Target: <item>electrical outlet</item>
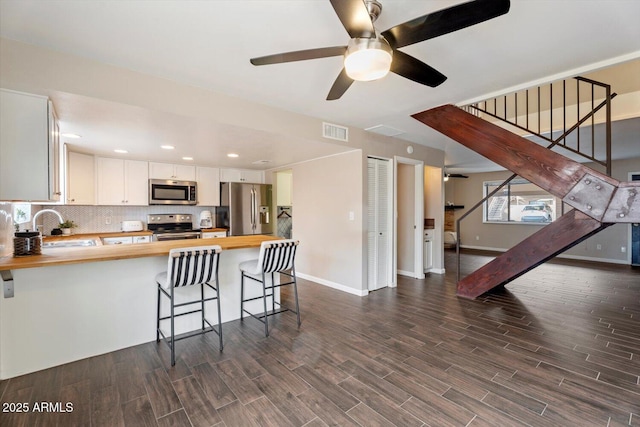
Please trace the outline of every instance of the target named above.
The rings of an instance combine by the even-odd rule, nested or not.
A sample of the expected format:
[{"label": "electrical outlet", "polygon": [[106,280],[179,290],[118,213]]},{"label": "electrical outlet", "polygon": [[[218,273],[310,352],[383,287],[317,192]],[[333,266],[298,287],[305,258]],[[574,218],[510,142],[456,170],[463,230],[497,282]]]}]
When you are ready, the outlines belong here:
[{"label": "electrical outlet", "polygon": [[476,241],[480,240],[480,236],[478,235],[476,235],[475,238]]},{"label": "electrical outlet", "polygon": [[624,253],[626,253],[626,247],[624,246],[621,247],[621,252]]},{"label": "electrical outlet", "polygon": [[105,223],[106,225],[110,225],[111,223],[111,218],[112,217],[109,216],[105,217]]},{"label": "electrical outlet", "polygon": [[597,244],[596,247],[597,250],[601,250],[602,249],[602,245],[601,244]]}]

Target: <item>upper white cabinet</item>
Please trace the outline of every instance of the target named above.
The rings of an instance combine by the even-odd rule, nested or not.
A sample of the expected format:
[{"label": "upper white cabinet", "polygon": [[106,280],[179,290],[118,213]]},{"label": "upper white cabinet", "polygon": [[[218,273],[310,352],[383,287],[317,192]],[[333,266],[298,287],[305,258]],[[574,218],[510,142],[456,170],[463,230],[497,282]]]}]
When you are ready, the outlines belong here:
[{"label": "upper white cabinet", "polygon": [[148,189],[149,169],[148,162],[107,158],[96,158],[97,174],[97,193],[98,205],[148,205]]},{"label": "upper white cabinet", "polygon": [[234,182],[257,183],[264,183],[264,173],[261,171],[251,170],[229,169],[220,169],[220,182]]},{"label": "upper white cabinet", "polygon": [[163,163],[149,162],[149,179],[169,179],[189,181],[196,181],[196,166]]},{"label": "upper white cabinet", "polygon": [[220,202],[220,171],[218,168],[202,167],[197,167],[196,170],[197,192],[198,205],[207,206],[219,206]]},{"label": "upper white cabinet", "polygon": [[57,201],[60,197],[60,163],[58,126],[51,102],[46,97],[1,89],[0,94],[0,200],[31,201]]},{"label": "upper white cabinet", "polygon": [[73,152],[68,151],[67,156],[66,203],[80,205],[93,205],[96,203],[95,196],[95,159],[93,155]]},{"label": "upper white cabinet", "polygon": [[292,206],[292,173],[293,172],[289,171],[276,172],[276,189],[277,193],[276,198],[277,202],[277,206]]}]

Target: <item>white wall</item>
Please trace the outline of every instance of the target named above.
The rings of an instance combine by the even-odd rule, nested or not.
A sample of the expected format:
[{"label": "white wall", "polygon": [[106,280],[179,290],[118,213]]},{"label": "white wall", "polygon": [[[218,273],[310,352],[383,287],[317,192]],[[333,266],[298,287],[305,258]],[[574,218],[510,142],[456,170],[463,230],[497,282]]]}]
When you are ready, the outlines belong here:
[{"label": "white wall", "polygon": [[[540,229],[541,225],[517,224],[488,224],[482,223],[482,208],[479,208],[461,223],[460,237],[462,246],[502,250],[507,250],[526,238]],[[565,252],[562,256],[619,263],[627,263],[628,253],[629,224],[616,224],[591,237]],[[456,211],[456,217],[462,214],[483,197],[483,181],[504,180],[512,174],[507,171],[486,173],[470,174],[468,179],[450,180],[446,191],[455,186],[455,204],[465,205],[465,210]],[[613,161],[613,178],[623,181],[628,181],[628,172],[640,170],[640,157],[632,159]],[[626,248],[626,252],[621,251],[622,246]],[[449,192],[445,198],[449,200]]]},{"label": "white wall", "polygon": [[295,209],[292,237],[301,240],[296,260],[296,270],[299,275],[335,288],[358,295],[366,295],[366,288],[361,267],[363,263],[362,245],[363,223],[362,186],[364,178],[362,171],[362,151],[355,151],[303,163],[293,166],[293,205]]}]

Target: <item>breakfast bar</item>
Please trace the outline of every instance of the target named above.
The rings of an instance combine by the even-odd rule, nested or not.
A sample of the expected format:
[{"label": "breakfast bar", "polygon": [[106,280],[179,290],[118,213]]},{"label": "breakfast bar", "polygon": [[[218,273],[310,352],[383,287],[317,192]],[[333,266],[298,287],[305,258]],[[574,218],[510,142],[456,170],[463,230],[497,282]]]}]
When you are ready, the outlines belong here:
[{"label": "breakfast bar", "polygon": [[[238,266],[241,262],[258,258],[260,243],[279,237],[256,235],[213,239],[164,241],[133,245],[114,245],[43,249],[42,254],[18,258],[9,256],[0,259],[3,285],[11,280],[15,296],[0,298],[0,379],[5,379],[155,340],[156,290],[155,275],[167,269],[168,254],[171,249],[205,245],[220,245],[223,251],[220,258],[219,273],[222,323],[238,319],[240,314],[240,274]],[[176,333],[182,333],[200,328],[197,316],[184,316],[176,324]],[[184,300],[191,299],[189,292],[199,292],[199,289],[184,289]],[[206,315],[216,316],[213,304]]]}]

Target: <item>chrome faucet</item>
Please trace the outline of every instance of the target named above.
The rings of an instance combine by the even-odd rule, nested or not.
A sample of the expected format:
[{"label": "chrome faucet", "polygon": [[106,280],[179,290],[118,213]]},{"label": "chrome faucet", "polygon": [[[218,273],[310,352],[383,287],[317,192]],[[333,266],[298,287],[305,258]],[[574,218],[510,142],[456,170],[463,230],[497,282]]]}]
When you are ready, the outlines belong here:
[{"label": "chrome faucet", "polygon": [[60,223],[61,223],[65,222],[62,216],[58,211],[51,209],[42,209],[34,214],[32,222],[33,227],[33,231],[37,231],[36,220],[40,215],[47,212],[55,214],[58,218]]}]

